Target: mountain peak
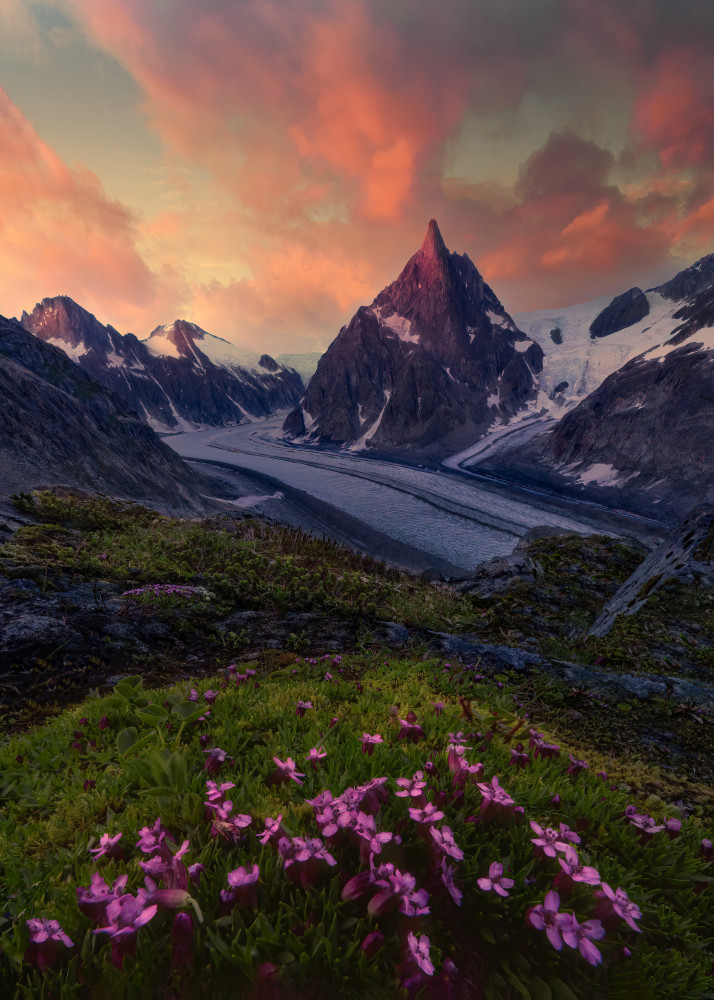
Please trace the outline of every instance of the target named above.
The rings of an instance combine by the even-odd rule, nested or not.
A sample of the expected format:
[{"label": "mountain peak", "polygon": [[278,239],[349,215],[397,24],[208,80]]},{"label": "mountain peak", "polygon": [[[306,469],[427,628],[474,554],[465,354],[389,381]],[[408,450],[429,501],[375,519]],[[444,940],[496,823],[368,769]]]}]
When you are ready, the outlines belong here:
[{"label": "mountain peak", "polygon": [[101,354],[111,349],[110,327],[106,327],[97,320],[96,316],[85,309],[68,296],[60,295],[53,297],[46,297],[36,304],[31,313],[23,311],[20,322],[25,328],[41,339],[67,345],[73,350],[82,347],[87,350],[93,349]]},{"label": "mountain peak", "polygon": [[439,259],[449,255],[443,239],[437,221],[432,218],[429,222],[428,226],[420,252],[425,258]]}]

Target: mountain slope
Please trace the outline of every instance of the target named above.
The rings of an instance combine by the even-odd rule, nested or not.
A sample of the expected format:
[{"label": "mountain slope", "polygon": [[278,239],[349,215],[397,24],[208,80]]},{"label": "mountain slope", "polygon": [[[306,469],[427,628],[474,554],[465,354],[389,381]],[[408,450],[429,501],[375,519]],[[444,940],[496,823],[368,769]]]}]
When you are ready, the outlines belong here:
[{"label": "mountain slope", "polygon": [[[647,331],[641,329],[642,320],[632,326],[633,342],[643,349],[599,384],[548,433],[533,437],[528,442],[479,458],[478,469],[535,479],[571,493],[583,492],[640,510],[670,510],[673,516],[685,513],[693,504],[714,500],[714,454],[710,446],[714,436],[714,255],[709,255],[646,295],[651,303],[656,295],[662,313]],[[652,338],[649,346],[643,346],[643,337]]]},{"label": "mountain slope", "polygon": [[158,326],[144,342],[132,334],[123,335],[110,326],[105,326],[70,298],[60,296],[41,300],[30,314],[23,313],[21,323],[39,338],[60,348],[101,383],[114,391],[157,430],[172,431],[239,423],[252,417],[266,416],[278,409],[293,405],[304,388],[297,372],[277,364],[270,356],[246,352],[186,321],[178,320],[168,326]]},{"label": "mountain slope", "polygon": [[541,367],[542,349],[519,330],[468,257],[447,251],[435,220],[431,220],[421,249],[408,262],[398,278],[375,298],[371,305],[361,307],[323,355],[302,400],[283,425],[286,436],[315,444],[338,445],[384,453],[411,452],[436,456],[484,432],[497,417],[509,417],[536,399],[536,376]]},{"label": "mountain slope", "polygon": [[200,512],[204,507],[196,491],[198,482],[189,469],[136,414],[128,410],[119,397],[104,388],[59,349],[34,336],[18,323],[0,316],[0,493],[10,493],[50,484],[74,485],[128,498],[147,500],[171,511]]}]

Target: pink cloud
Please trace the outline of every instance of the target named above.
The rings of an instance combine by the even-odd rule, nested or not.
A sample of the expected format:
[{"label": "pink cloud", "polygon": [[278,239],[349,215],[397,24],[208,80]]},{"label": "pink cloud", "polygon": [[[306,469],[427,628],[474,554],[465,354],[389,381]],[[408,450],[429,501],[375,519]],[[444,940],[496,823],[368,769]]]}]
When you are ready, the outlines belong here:
[{"label": "pink cloud", "polygon": [[3,164],[0,173],[0,311],[7,313],[19,311],[45,295],[67,293],[92,309],[110,313],[118,321],[143,309],[157,306],[160,283],[135,248],[136,220],[125,207],[109,198],[95,175],[80,167],[69,167],[46,145],[4,91],[0,90],[0,147],[3,151]]},{"label": "pink cloud", "polygon": [[651,69],[646,72],[635,105],[631,128],[645,146],[656,151],[663,166],[670,169],[706,165],[711,168],[714,164],[714,60],[710,49],[695,44],[663,51]]}]

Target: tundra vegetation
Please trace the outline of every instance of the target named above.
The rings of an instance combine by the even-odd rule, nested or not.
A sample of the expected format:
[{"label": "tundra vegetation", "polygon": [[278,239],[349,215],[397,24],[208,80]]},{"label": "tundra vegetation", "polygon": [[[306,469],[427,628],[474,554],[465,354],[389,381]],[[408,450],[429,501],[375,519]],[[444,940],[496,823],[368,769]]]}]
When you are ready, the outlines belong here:
[{"label": "tundra vegetation", "polygon": [[[544,538],[531,549],[544,571],[538,580],[486,599],[423,582],[325,542],[253,519],[201,522],[167,520],[134,505],[33,493],[16,501],[35,518],[3,546],[0,570],[12,582],[31,566],[48,594],[77,579],[118,581],[126,620],[162,619],[208,653],[203,662],[130,664],[109,691],[6,703],[6,733],[0,751],[0,935],[3,997],[334,997],[613,998],[711,998],[714,925],[710,715],[662,700],[619,702],[534,675],[492,672],[431,653],[426,628],[467,632],[506,644],[565,647],[586,664],[609,656],[614,670],[637,672],[639,658],[660,669],[677,669],[661,620],[649,603],[624,632],[591,647],[572,636],[638,562],[640,552],[612,539]],[[298,608],[356,621],[358,639],[351,650],[284,649],[259,651],[221,640],[217,625],[232,608]],[[698,675],[708,667],[709,594],[670,593],[667,615],[689,608],[681,630],[698,638],[682,667]],[[421,627],[425,634],[396,652],[372,640],[380,617]],[[61,668],[62,651],[31,668],[50,673]],[[564,572],[577,564],[579,594],[563,584]],[[6,677],[29,667],[15,662]]]}]

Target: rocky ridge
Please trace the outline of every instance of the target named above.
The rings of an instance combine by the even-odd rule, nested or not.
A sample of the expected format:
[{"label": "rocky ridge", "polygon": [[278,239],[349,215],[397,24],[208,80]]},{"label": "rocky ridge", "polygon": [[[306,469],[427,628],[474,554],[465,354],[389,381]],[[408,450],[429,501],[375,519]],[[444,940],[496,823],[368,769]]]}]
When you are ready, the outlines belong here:
[{"label": "rocky ridge", "polygon": [[146,501],[165,509],[186,513],[204,511],[200,480],[121,399],[68,358],[63,351],[34,336],[16,321],[0,318],[0,496],[44,485],[61,484]]},{"label": "rocky ridge", "polygon": [[228,342],[207,332],[195,324],[182,320],[155,328],[146,340],[140,340],[133,334],[121,334],[111,326],[106,326],[67,296],[43,299],[30,313],[23,312],[21,324],[40,339],[62,349],[88,373],[119,396],[157,431],[186,430],[201,426],[220,426],[240,423],[248,419],[267,416],[276,410],[293,405],[303,390],[302,379],[293,369],[279,364],[267,354],[261,355],[241,350]]}]

